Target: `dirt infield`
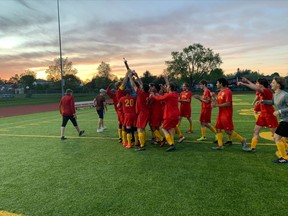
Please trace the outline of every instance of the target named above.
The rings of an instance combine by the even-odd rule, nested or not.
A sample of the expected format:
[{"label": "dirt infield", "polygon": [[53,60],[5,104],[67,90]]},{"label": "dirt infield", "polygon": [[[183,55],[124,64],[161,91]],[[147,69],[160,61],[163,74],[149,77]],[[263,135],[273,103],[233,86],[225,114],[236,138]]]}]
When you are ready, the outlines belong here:
[{"label": "dirt infield", "polygon": [[0,108],[0,118],[5,117],[21,115],[36,113],[42,112],[53,111],[58,110],[59,104],[60,103],[56,103],[54,104],[50,104],[36,105],[24,106],[8,107]]}]

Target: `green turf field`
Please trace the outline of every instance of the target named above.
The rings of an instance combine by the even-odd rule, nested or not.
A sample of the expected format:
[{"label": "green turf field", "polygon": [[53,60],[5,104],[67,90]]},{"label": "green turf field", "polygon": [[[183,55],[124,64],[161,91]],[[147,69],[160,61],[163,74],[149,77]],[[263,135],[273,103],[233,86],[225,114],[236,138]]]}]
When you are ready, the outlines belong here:
[{"label": "green turf field", "polygon": [[[241,146],[237,140],[233,140],[233,145],[221,151],[211,150],[213,138],[211,132],[207,130],[208,141],[202,142],[195,141],[200,135],[199,115],[200,103],[194,99],[192,104],[193,110],[194,134],[185,134],[187,139],[181,144],[177,144],[176,152],[165,152],[165,147],[161,148],[146,142],[146,151],[136,152],[132,149],[125,149],[118,142],[116,133],[117,127],[116,115],[111,105],[105,116],[105,122],[108,129],[103,133],[96,133],[97,117],[95,110],[89,108],[78,110],[78,121],[81,129],[85,129],[84,137],[78,137],[70,122],[66,129],[67,140],[60,141],[60,130],[61,118],[57,111],[13,117],[0,118],[0,210],[31,216],[96,215],[215,215],[287,215],[288,164],[276,164],[272,163],[276,149],[272,141],[260,138],[256,153],[249,153],[241,151]],[[255,95],[234,95],[234,123],[236,131],[247,138],[249,144],[252,136],[255,120],[252,114],[251,103]],[[184,133],[188,128],[188,121],[183,118],[181,128]],[[218,110],[214,109],[212,119],[215,120]],[[147,129],[147,140],[151,135]],[[267,132],[267,128],[262,131]]]}]

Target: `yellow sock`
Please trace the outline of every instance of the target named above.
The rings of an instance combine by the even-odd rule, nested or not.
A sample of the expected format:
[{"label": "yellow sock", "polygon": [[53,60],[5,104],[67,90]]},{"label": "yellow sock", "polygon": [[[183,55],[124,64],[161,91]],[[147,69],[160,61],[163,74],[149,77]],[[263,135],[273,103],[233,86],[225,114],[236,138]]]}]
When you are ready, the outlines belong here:
[{"label": "yellow sock", "polygon": [[[241,142],[244,140],[244,138],[234,131],[232,132],[232,134],[231,134],[231,139],[233,137],[235,138]],[[229,138],[229,137],[228,137]],[[230,140],[230,139],[229,140]],[[232,139],[231,140],[232,140]]]},{"label": "yellow sock", "polygon": [[193,128],[193,124],[191,119],[191,123],[189,122],[190,129],[192,132]]},{"label": "yellow sock", "polygon": [[134,132],[135,144],[135,145],[138,144],[139,140],[139,137],[137,132]]},{"label": "yellow sock", "polygon": [[220,131],[220,133],[217,133],[218,141],[218,146],[222,147],[223,145],[223,135]]},{"label": "yellow sock", "polygon": [[277,148],[280,153],[281,157],[285,159],[288,159],[288,156],[287,156],[285,148],[285,144],[282,142],[276,142],[276,144]]},{"label": "yellow sock", "polygon": [[131,133],[127,133],[127,139],[128,145],[132,146],[131,145],[132,134]]},{"label": "yellow sock", "polygon": [[140,147],[144,147],[145,143],[145,134],[142,132],[139,133],[138,131],[138,134],[140,143]]},{"label": "yellow sock", "polygon": [[232,135],[228,135],[228,141],[232,141]]},{"label": "yellow sock", "polygon": [[[183,135],[180,130],[178,125],[175,127],[175,131],[179,138],[183,137]],[[165,137],[166,137],[166,136],[165,135]]]},{"label": "yellow sock", "polygon": [[285,149],[288,150],[288,146],[287,142],[286,137],[282,137],[281,140],[284,144],[285,145]]},{"label": "yellow sock", "polygon": [[146,140],[146,131],[145,130],[143,131],[144,137],[144,143]]},{"label": "yellow sock", "polygon": [[168,144],[171,145],[173,144],[172,138],[170,134],[165,134],[165,137]]},{"label": "yellow sock", "polygon": [[258,120],[260,114],[254,114],[256,121]]},{"label": "yellow sock", "polygon": [[125,130],[122,130],[122,141],[125,145],[127,142],[127,134]]},{"label": "yellow sock", "polygon": [[162,141],[163,140],[163,136],[161,135],[160,131],[156,129],[154,132],[156,139],[156,141]]},{"label": "yellow sock", "polygon": [[216,136],[217,132],[215,128],[214,126],[213,128],[212,124],[209,128]]},{"label": "yellow sock", "polygon": [[118,137],[121,138],[122,138],[122,129],[120,128],[118,128]]},{"label": "yellow sock", "polygon": [[201,127],[201,131],[202,137],[206,137],[206,127]]},{"label": "yellow sock", "polygon": [[254,137],[253,136],[251,143],[251,149],[254,148],[255,149],[258,142],[258,139]]}]

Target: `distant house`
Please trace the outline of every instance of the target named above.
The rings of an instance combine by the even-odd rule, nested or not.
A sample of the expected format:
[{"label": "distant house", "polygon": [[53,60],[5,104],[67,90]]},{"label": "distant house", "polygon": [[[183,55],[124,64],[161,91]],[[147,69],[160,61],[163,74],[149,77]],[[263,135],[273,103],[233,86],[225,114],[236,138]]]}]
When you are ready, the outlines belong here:
[{"label": "distant house", "polygon": [[34,83],[32,84],[39,85],[47,85],[51,84],[51,81],[49,81],[41,79],[36,79]]}]

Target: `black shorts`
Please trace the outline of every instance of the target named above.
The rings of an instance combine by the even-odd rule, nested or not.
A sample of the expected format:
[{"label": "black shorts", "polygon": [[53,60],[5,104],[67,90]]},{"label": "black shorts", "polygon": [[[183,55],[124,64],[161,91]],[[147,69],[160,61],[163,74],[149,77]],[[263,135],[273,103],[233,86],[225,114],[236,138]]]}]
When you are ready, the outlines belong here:
[{"label": "black shorts", "polygon": [[281,121],[278,126],[275,132],[276,134],[281,136],[284,137],[288,137],[288,122],[282,121]]},{"label": "black shorts", "polygon": [[64,127],[68,124],[67,123],[69,119],[75,127],[78,126],[76,118],[73,117],[75,116],[63,116],[62,121],[62,127]]},{"label": "black shorts", "polygon": [[103,119],[104,117],[104,110],[102,109],[98,110],[97,111],[98,115],[100,119]]}]

